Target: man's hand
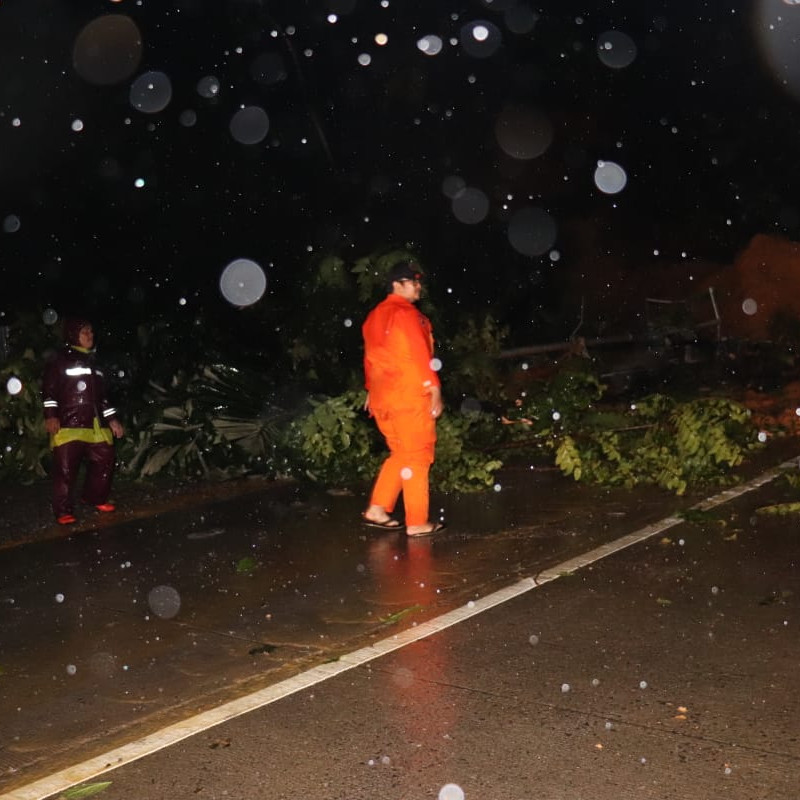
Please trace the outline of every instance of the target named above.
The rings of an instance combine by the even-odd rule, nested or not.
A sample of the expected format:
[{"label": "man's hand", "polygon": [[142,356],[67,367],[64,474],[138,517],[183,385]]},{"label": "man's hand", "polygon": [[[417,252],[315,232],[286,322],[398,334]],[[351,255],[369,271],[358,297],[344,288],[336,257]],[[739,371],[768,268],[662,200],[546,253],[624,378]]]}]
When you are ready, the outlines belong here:
[{"label": "man's hand", "polygon": [[116,438],[122,438],[124,434],[124,430],[123,427],[119,421],[115,419],[109,420],[109,427]]},{"label": "man's hand", "polygon": [[45,428],[48,434],[55,435],[59,432],[60,428],[60,421],[56,418],[46,418],[45,421]]},{"label": "man's hand", "polygon": [[443,409],[443,405],[441,393],[441,388],[437,386],[433,386],[430,388],[431,408],[431,414],[435,419],[441,416]]}]

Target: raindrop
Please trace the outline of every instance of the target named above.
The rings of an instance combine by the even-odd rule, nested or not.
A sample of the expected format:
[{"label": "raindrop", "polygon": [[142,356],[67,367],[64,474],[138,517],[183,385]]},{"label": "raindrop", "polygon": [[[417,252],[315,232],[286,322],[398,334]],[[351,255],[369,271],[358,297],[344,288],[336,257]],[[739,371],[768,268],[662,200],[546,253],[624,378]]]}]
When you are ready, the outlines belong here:
[{"label": "raindrop", "polygon": [[715,595],[719,594],[719,590],[720,591],[718,586],[712,586],[711,588],[711,592],[714,596]]},{"label": "raindrop", "polygon": [[200,79],[196,85],[196,90],[200,96],[209,99],[218,96],[221,87],[218,78],[212,75],[208,75]]},{"label": "raindrop", "polygon": [[443,45],[442,39],[435,35],[427,35],[417,40],[417,47],[420,51],[429,56],[435,56],[441,52]]},{"label": "raindrop", "polygon": [[743,301],[742,306],[742,311],[747,315],[751,316],[757,313],[758,305],[756,301],[752,298],[748,298]]},{"label": "raindrop", "polygon": [[635,60],[637,53],[637,47],[632,38],[623,32],[611,30],[601,35],[597,41],[597,54],[602,63],[610,68],[619,69],[627,67]]},{"label": "raindrop", "polygon": [[552,414],[552,418],[554,421],[558,421],[561,419],[561,415],[559,411],[554,411]]},{"label": "raindrop", "polygon": [[3,221],[3,229],[5,233],[14,233],[20,230],[21,224],[21,220],[16,214],[12,214],[5,217]]},{"label": "raindrop", "polygon": [[414,673],[406,667],[401,667],[392,673],[391,677],[396,684],[402,688],[410,688],[414,683]]},{"label": "raindrop", "polygon": [[54,598],[57,603],[63,603],[65,598],[64,594],[60,593],[57,593]]},{"label": "raindrop", "polygon": [[385,755],[380,758],[382,766],[383,765],[388,765],[392,762],[391,761],[390,757],[389,757]]},{"label": "raindrop", "polygon": [[445,178],[442,183],[442,193],[451,200],[461,195],[466,189],[466,182],[460,176],[452,175]]},{"label": "raindrop", "polygon": [[513,6],[505,11],[504,16],[504,21],[506,26],[512,33],[519,34],[526,34],[532,32],[539,17],[531,8],[523,4]]},{"label": "raindrop", "polygon": [[149,71],[139,76],[131,86],[129,97],[131,105],[137,110],[143,113],[157,113],[163,110],[170,102],[172,95],[172,88],[170,80],[165,73],[158,71]]},{"label": "raindrop", "polygon": [[261,108],[257,106],[249,106],[238,110],[231,120],[229,127],[232,137],[237,141],[246,145],[259,143],[265,138],[269,129],[269,119],[267,113]]},{"label": "raindrop", "polygon": [[412,469],[408,467],[403,467],[400,472],[401,479],[406,480],[410,480],[413,475]]},{"label": "raindrop", "polygon": [[370,66],[372,58],[368,53],[363,53],[358,56],[358,63],[362,66]]},{"label": "raindrop", "polygon": [[461,28],[459,39],[462,47],[468,54],[476,58],[486,58],[495,54],[502,44],[502,36],[498,27],[489,21],[481,20],[470,22]]},{"label": "raindrop", "polygon": [[346,318],[343,322],[344,327],[348,328],[352,327],[353,323],[352,319],[348,318]]},{"label": "raindrop", "polygon": [[611,721],[606,721],[604,726],[606,730],[611,730],[613,727],[613,725]]},{"label": "raindrop", "polygon": [[508,237],[510,244],[520,254],[533,257],[542,255],[554,245],[557,234],[557,228],[555,220],[545,211],[538,207],[524,207],[515,212],[509,221],[508,230]]},{"label": "raindrop", "polygon": [[388,36],[383,33],[377,33],[374,38],[375,43],[380,46],[385,46],[388,42]]},{"label": "raindrop", "polygon": [[763,443],[767,441],[768,437],[768,434],[764,431],[760,431],[757,437],[759,442]]},{"label": "raindrop", "polygon": [[137,178],[134,182],[134,186],[137,188],[143,188],[145,185],[145,180],[141,178]]},{"label": "raindrop", "polygon": [[503,489],[502,488],[501,484],[497,483],[495,485],[494,483],[493,489],[495,492],[499,492]]},{"label": "raindrop", "polygon": [[248,306],[258,301],[263,295],[266,288],[266,277],[262,268],[255,262],[249,259],[241,258],[233,261],[224,268],[219,281],[221,293],[226,300],[233,305],[240,307]]},{"label": "raindrop", "polygon": [[487,196],[484,192],[477,188],[469,187],[457,196],[452,199],[452,209],[455,217],[461,222],[465,224],[476,224],[482,222],[487,216],[489,209],[489,200]]},{"label": "raindrop", "polygon": [[[800,98],[800,64],[795,56],[798,37],[800,33],[800,22],[795,9],[787,13],[782,13],[774,0],[759,0],[755,5],[753,28],[756,32],[762,55],[766,59],[767,65],[777,83],[790,92],[796,99]],[[797,2],[784,0],[786,6],[796,6]]]},{"label": "raindrop", "polygon": [[614,194],[618,193],[624,189],[627,182],[627,176],[623,168],[614,162],[606,161],[598,161],[594,174],[594,181],[598,189],[607,194]]},{"label": "raindrop", "polygon": [[180,610],[181,600],[178,591],[172,587],[167,585],[161,585],[153,588],[148,595],[148,604],[152,612],[157,616],[164,619],[170,619],[176,616]]},{"label": "raindrop", "polygon": [[460,406],[460,412],[465,415],[476,414],[480,414],[482,408],[481,403],[476,397],[466,397],[462,402]]},{"label": "raindrop", "polygon": [[117,662],[115,657],[109,653],[99,652],[92,655],[89,660],[89,668],[96,676],[104,678],[111,678],[116,670]]},{"label": "raindrop", "polygon": [[592,687],[597,688],[600,684],[600,680],[597,678],[593,678],[591,682]]},{"label": "raindrop", "polygon": [[195,111],[190,109],[185,109],[179,116],[179,122],[182,126],[187,127],[192,127],[196,124],[197,120],[197,115]]},{"label": "raindrop", "polygon": [[84,127],[83,121],[79,119],[75,119],[71,124],[71,128],[73,132],[79,132],[83,131]]},{"label": "raindrop", "polygon": [[278,53],[268,51],[257,56],[253,61],[250,67],[250,72],[253,78],[257,83],[268,86],[276,84],[286,80],[288,73],[282,56]]},{"label": "raindrop", "polygon": [[639,688],[642,689],[646,689],[648,685],[646,681],[643,680],[639,682]]},{"label": "raindrop", "polygon": [[54,324],[58,321],[58,314],[53,308],[48,308],[43,312],[42,319],[44,324],[50,326]]},{"label": "raindrop", "polygon": [[442,367],[442,363],[440,359],[434,357],[429,361],[429,366],[432,371],[436,372],[440,371]]},{"label": "raindrop", "polygon": [[552,123],[543,111],[523,106],[506,107],[498,117],[494,129],[495,137],[500,147],[508,156],[520,160],[530,160],[543,154],[549,147],[553,139]]},{"label": "raindrop", "polygon": [[8,379],[6,386],[8,393],[13,396],[18,394],[22,391],[23,385],[20,379],[14,376],[13,376]]},{"label": "raindrop", "polygon": [[564,682],[561,686],[561,692],[563,693],[567,693],[569,692],[571,688],[569,684]]},{"label": "raindrop", "polygon": [[68,664],[66,667],[66,671],[68,675],[72,676],[76,674],[77,670],[77,667],[73,664]]},{"label": "raindrop", "polygon": [[142,41],[139,29],[130,17],[123,15],[109,14],[97,18],[83,28],[76,39],[73,47],[72,60],[76,73],[89,83],[103,86],[115,84],[128,79],[138,68],[142,54]]},{"label": "raindrop", "polygon": [[438,794],[438,800],[465,800],[465,793],[458,784],[449,783],[442,786]]},{"label": "raindrop", "polygon": [[529,637],[529,643],[532,645],[536,645],[539,643],[540,639],[538,635],[534,634]]}]

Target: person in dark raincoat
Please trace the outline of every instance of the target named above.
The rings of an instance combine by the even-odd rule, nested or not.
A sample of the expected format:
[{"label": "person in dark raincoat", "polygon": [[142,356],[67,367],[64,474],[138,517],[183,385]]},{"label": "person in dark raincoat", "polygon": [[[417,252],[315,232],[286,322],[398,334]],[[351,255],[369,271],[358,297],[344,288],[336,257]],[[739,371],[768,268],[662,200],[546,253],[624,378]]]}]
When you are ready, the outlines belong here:
[{"label": "person in dark raincoat", "polygon": [[45,424],[53,454],[51,473],[52,481],[52,508],[58,523],[64,525],[76,523],[72,491],[81,463],[86,462],[86,477],[81,496],[83,502],[106,514],[115,510],[113,503],[109,502],[115,460],[113,438],[120,438],[125,434],[116,410],[107,400],[104,373],[96,366],[94,346],[94,331],[90,321],[80,318],[69,318],[64,321],[65,346],[45,367],[42,389]]}]

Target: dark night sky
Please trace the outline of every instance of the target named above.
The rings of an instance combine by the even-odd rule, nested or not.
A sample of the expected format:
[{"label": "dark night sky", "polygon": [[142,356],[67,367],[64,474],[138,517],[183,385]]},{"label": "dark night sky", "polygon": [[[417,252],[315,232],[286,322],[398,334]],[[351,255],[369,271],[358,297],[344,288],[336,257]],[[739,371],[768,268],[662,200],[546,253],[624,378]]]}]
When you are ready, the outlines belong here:
[{"label": "dark night sky", "polygon": [[[797,138],[800,120],[800,81],[793,73],[800,6],[783,0],[718,3],[630,0],[597,3],[491,0],[295,0],[139,1],[4,0],[0,5],[0,271],[0,311],[79,307],[107,317],[121,313],[132,318],[226,305],[217,288],[221,269],[236,257],[252,258],[266,270],[269,289],[261,303],[302,277],[311,258],[331,252],[352,260],[388,243],[412,245],[446,297],[470,307],[534,302],[558,305],[559,274],[589,268],[593,247],[624,260],[697,258],[726,262],[756,231],[799,236]],[[557,232],[541,253],[520,253],[509,240],[509,225],[517,212],[532,206],[548,212]],[[510,108],[523,115],[516,142],[527,156],[537,135],[524,125],[534,112],[551,125],[552,141],[538,157],[513,158],[498,143],[497,120]],[[163,71],[171,83],[172,98],[163,110],[146,114],[130,105],[131,84],[147,70]],[[459,222],[442,187],[447,176],[457,176],[489,201],[484,218]],[[114,45],[85,27],[105,15],[126,15],[141,34],[141,60],[127,67],[120,55],[137,48],[121,34]],[[269,117],[269,132],[257,143],[243,144],[231,135],[230,120],[241,106],[262,108]],[[625,67],[609,67],[598,55],[598,43],[609,30],[624,33],[636,44],[635,58]],[[628,181],[616,195],[601,192],[593,179],[598,160],[617,162]],[[475,39],[463,28],[485,20],[500,41],[491,55],[471,54]],[[416,44],[425,35],[439,35],[444,45],[439,55],[425,55]],[[202,98],[196,86],[207,75],[219,79],[219,93]],[[113,71],[127,73],[106,86]]]}]

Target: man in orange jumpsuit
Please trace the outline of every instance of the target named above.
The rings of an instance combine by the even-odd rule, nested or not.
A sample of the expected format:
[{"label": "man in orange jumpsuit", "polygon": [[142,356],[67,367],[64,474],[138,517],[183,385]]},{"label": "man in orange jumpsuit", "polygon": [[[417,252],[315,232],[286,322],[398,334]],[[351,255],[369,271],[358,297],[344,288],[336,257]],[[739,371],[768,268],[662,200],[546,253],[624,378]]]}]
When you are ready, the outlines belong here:
[{"label": "man in orange jumpsuit", "polygon": [[388,276],[388,296],[369,313],[362,329],[365,348],[365,382],[367,393],[365,408],[374,418],[389,447],[390,455],[383,463],[373,488],[369,506],[362,516],[366,524],[385,529],[400,528],[400,523],[390,515],[402,490],[404,499],[406,531],[409,536],[429,535],[444,529],[443,523],[429,521],[429,495],[428,474],[434,459],[437,420],[443,409],[439,378],[432,362],[433,340],[431,322],[413,305],[420,299],[422,273],[414,262],[404,261],[393,265]]}]

